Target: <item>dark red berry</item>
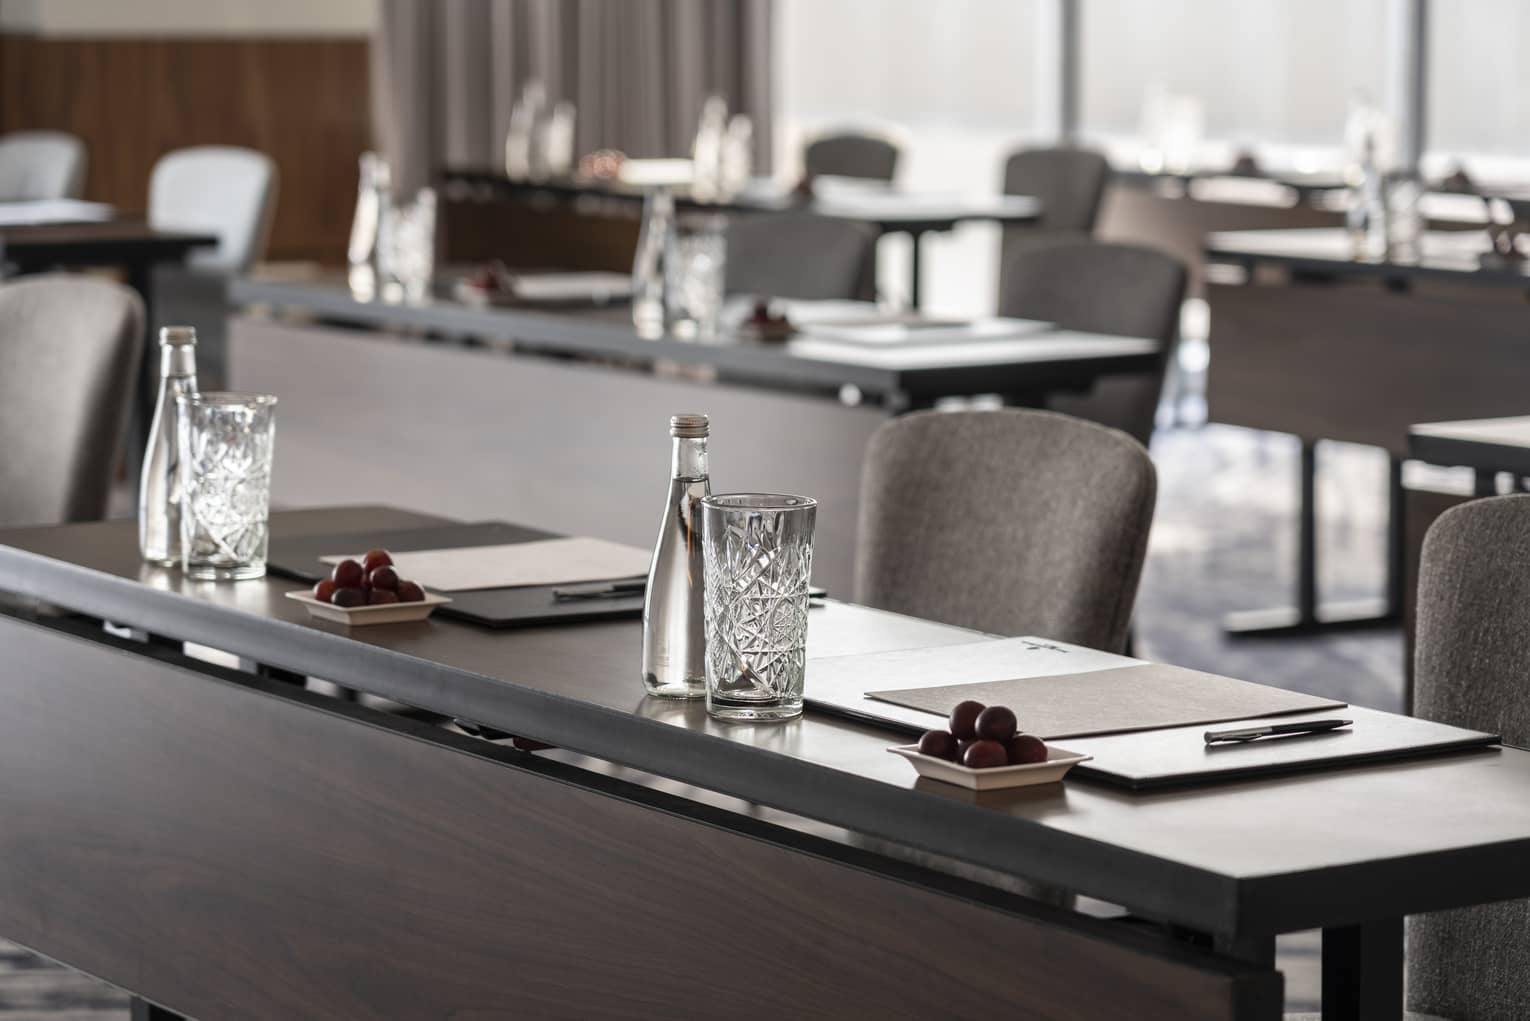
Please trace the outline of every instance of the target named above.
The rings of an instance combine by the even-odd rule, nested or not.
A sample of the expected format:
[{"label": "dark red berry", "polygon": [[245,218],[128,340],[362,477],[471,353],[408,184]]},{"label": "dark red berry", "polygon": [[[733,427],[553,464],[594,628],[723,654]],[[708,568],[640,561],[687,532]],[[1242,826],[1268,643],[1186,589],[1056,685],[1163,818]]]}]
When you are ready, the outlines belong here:
[{"label": "dark red berry", "polygon": [[949,731],[960,740],[970,740],[976,736],[975,725],[978,715],[986,708],[982,703],[971,700],[960,702],[952,711],[949,720]]},{"label": "dark red berry", "polygon": [[396,591],[400,580],[394,566],[384,564],[373,569],[367,575],[369,584],[372,588],[391,591]]},{"label": "dark red berry", "polygon": [[365,605],[367,597],[365,592],[358,587],[338,587],[332,595],[331,600],[334,605],[346,608],[350,608]]},{"label": "dark red berry", "polygon": [[970,768],[979,769],[1008,765],[1008,759],[1004,745],[997,741],[980,739],[972,742],[963,755],[962,764]]},{"label": "dark red berry", "polygon": [[1014,736],[1017,730],[1017,722],[1015,714],[1010,708],[1003,706],[991,706],[984,709],[977,717],[975,723],[976,734],[980,738],[1003,742]]},{"label": "dark red berry", "polygon": [[925,732],[921,737],[918,743],[918,751],[922,754],[950,761],[956,761],[956,740],[949,732],[942,730],[931,730]]},{"label": "dark red berry", "polygon": [[365,571],[369,574],[377,568],[381,566],[393,564],[391,556],[385,549],[372,549],[365,554],[362,565]]},{"label": "dark red berry", "polygon": [[425,597],[423,589],[416,582],[400,580],[398,584],[397,593],[400,602],[422,602]]},{"label": "dark red berry", "polygon": [[367,599],[368,605],[381,605],[399,603],[397,593],[391,590],[379,588],[373,588],[369,593]]},{"label": "dark red berry", "polygon": [[336,563],[331,576],[338,588],[360,588],[365,572],[361,564],[354,560],[349,559]]},{"label": "dark red berry", "polygon": [[1046,761],[1048,757],[1047,748],[1042,741],[1034,736],[1022,734],[1011,738],[1006,744],[1007,760],[1010,765],[1032,764]]},{"label": "dark red berry", "polygon": [[331,579],[325,579],[318,582],[314,587],[312,595],[316,599],[322,602],[330,602],[335,591],[338,587],[336,583]]}]

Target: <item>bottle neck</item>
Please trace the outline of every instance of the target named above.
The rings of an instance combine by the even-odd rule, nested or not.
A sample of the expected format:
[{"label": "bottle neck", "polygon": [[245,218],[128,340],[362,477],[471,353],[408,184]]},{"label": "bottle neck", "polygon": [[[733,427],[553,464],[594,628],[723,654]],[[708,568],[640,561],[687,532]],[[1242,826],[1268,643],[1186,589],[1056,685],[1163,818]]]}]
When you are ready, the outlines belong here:
[{"label": "bottle neck", "polygon": [[683,479],[703,479],[709,477],[707,449],[707,438],[675,438],[673,442],[672,463],[672,477]]},{"label": "bottle neck", "polygon": [[161,378],[167,379],[193,377],[196,375],[195,356],[195,348],[189,345],[172,345],[166,344],[161,346]]}]

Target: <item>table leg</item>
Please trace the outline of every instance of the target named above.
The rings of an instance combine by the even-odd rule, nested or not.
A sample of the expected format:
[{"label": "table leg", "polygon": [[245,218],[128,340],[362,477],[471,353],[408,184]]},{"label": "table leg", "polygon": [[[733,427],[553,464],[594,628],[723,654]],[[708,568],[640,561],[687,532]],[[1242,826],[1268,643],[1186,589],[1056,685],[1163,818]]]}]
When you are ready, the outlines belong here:
[{"label": "table leg", "polygon": [[130,1001],[130,1021],[187,1021],[184,1017],[137,997],[132,997]]},{"label": "table leg", "polygon": [[1389,470],[1389,518],[1386,542],[1386,568],[1385,595],[1381,598],[1319,605],[1317,583],[1316,441],[1304,439],[1301,446],[1296,599],[1295,606],[1233,613],[1223,621],[1228,637],[1284,637],[1400,624],[1403,599],[1406,542],[1401,458],[1392,457]]},{"label": "table leg", "polygon": [[1352,926],[1324,929],[1322,940],[1322,1021],[1398,1021],[1403,1015],[1403,922],[1401,917]]},{"label": "table leg", "polygon": [[306,688],[307,679],[304,675],[244,658],[240,657],[238,661],[238,668],[243,672],[288,684],[301,688]]},{"label": "table leg", "polygon": [[910,234],[911,242],[910,298],[910,304],[913,309],[920,309],[922,300],[922,260],[921,256],[923,232],[913,230]]}]

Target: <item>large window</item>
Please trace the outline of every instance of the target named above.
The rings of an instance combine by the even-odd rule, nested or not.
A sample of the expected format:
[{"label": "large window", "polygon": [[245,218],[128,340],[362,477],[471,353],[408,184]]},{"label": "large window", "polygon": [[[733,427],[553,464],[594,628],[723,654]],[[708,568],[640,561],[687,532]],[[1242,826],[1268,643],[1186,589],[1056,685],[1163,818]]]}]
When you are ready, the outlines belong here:
[{"label": "large window", "polygon": [[1199,107],[1208,157],[1224,156],[1233,148],[1247,148],[1276,164],[1295,153],[1340,152],[1349,97],[1360,90],[1379,102],[1385,100],[1391,0],[1137,0],[1081,0],[1083,73],[1082,130],[1084,135],[1129,144],[1139,141],[1146,105],[1156,96],[1187,97]]},{"label": "large window", "polygon": [[1525,46],[1530,40],[1530,4],[1522,0],[1454,0],[1432,4],[1429,53],[1428,134],[1429,163],[1443,166],[1459,158],[1473,175],[1517,179],[1522,186],[1530,176],[1525,167],[1530,163],[1530,57]]}]

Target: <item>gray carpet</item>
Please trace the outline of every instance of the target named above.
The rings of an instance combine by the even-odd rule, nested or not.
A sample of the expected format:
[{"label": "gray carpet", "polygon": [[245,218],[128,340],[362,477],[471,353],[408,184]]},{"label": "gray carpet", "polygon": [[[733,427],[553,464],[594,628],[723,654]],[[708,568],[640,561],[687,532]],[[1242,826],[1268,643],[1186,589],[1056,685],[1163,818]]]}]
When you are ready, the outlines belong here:
[{"label": "gray carpet", "polygon": [[[1137,655],[1391,710],[1400,706],[1403,654],[1400,634],[1394,629],[1312,639],[1229,642],[1221,633],[1220,616],[1228,610],[1281,605],[1289,600],[1294,576],[1297,447],[1292,438],[1221,427],[1163,432],[1155,439],[1154,455],[1160,469],[1160,497],[1136,621]],[[1377,595],[1382,586],[1386,504],[1386,459],[1379,451],[1335,444],[1322,447],[1319,490],[1321,582],[1325,596],[1349,598]],[[126,998],[112,989],[0,943],[0,1021],[124,1021]],[[1280,966],[1286,974],[1289,1005],[1294,1009],[1317,1009],[1319,945],[1316,934],[1298,934],[1280,941]]]}]

